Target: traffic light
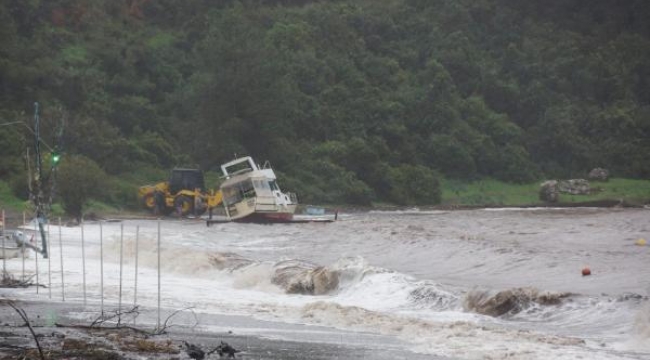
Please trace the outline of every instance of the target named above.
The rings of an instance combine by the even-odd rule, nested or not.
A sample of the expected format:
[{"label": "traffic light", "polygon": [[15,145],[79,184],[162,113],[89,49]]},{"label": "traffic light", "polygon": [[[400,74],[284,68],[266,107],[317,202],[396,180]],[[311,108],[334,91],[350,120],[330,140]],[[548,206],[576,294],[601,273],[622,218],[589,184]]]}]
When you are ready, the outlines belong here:
[{"label": "traffic light", "polygon": [[60,160],[61,156],[61,155],[58,151],[57,152],[56,150],[52,152],[51,157],[51,161],[53,166],[59,165],[58,164]]}]

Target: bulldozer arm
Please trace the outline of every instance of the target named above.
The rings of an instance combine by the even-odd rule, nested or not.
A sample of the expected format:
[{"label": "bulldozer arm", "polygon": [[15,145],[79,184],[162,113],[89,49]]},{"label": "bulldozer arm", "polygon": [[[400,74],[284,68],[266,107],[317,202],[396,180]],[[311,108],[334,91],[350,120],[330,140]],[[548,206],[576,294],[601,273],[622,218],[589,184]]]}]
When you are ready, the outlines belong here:
[{"label": "bulldozer arm", "polygon": [[213,191],[206,197],[207,199],[208,208],[212,208],[216,207],[222,203],[222,192],[219,190],[215,192]]}]

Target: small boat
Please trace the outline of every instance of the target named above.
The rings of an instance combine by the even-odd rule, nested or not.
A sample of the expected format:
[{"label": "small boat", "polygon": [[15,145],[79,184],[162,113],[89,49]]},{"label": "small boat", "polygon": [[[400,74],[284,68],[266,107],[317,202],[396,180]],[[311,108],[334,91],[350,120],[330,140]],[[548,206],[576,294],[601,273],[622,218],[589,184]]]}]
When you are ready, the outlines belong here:
[{"label": "small boat", "polygon": [[22,256],[27,257],[29,257],[26,247],[6,246],[4,246],[4,247],[0,245],[0,259],[5,259],[18,258]]},{"label": "small boat", "polygon": [[321,216],[325,214],[325,209],[321,207],[307,206],[305,209],[305,214],[313,216]]},{"label": "small boat", "polygon": [[231,221],[248,222],[291,222],[297,206],[297,198],[294,193],[282,192],[278,185],[276,176],[268,161],[263,166],[259,166],[248,156],[222,164],[221,169],[226,179],[220,187],[223,197],[223,204],[227,216]]},{"label": "small boat", "polygon": [[0,234],[0,259],[7,259],[23,257],[29,257],[29,247],[24,239],[24,234],[19,231],[10,232],[6,231],[2,231]]}]

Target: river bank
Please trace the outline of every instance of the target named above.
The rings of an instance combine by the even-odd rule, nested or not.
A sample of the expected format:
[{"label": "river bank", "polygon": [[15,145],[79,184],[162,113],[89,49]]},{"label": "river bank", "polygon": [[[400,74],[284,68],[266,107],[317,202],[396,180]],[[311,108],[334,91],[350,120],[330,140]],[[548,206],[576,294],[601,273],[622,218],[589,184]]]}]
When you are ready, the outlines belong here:
[{"label": "river bank", "polygon": [[[558,203],[547,203],[539,200],[539,182],[524,184],[512,184],[490,179],[471,182],[467,183],[463,182],[447,180],[441,183],[442,196],[440,204],[430,205],[417,205],[420,210],[462,210],[511,207],[520,208],[549,207],[561,208],[580,207],[643,207],[650,204],[650,180],[613,178],[606,182],[592,182],[592,193],[585,195],[561,194]],[[84,220],[91,220],[115,218],[124,219],[151,219],[155,218],[145,210],[135,209],[128,210],[117,209],[101,204],[85,208]],[[410,210],[414,206],[408,206],[383,203],[375,203],[368,206],[345,204],[300,204],[298,213],[309,206],[314,206],[324,208],[327,214],[333,215],[337,212],[364,212],[376,210],[383,211]],[[23,212],[11,204],[21,203],[16,198],[11,201],[5,200],[6,205],[0,202],[0,210],[4,209],[8,228],[15,227],[23,224]],[[65,218],[61,219],[64,224],[69,223],[70,219]],[[50,216],[54,224],[59,216]]]},{"label": "river bank", "polygon": [[[137,308],[137,325],[134,324],[133,309],[126,309],[119,313],[124,316],[116,317],[117,311],[113,309],[104,311],[106,321],[102,323],[101,310],[95,306],[88,306],[73,302],[13,301],[14,307],[25,312],[34,335],[15,309],[9,305],[11,292],[6,289],[0,289],[0,322],[2,326],[0,342],[0,359],[40,359],[39,345],[46,359],[190,359],[190,350],[187,345],[205,352],[207,360],[221,358],[216,350],[212,355],[206,354],[225,343],[237,350],[236,359],[274,360],[298,360],[311,359],[318,360],[375,359],[379,360],[398,359],[421,360],[443,358],[388,349],[378,349],[342,340],[336,343],[313,341],[290,341],[264,332],[265,324],[241,317],[196,313],[189,309],[179,312],[167,309],[163,312],[170,317],[162,319],[164,331],[155,331],[156,312],[152,309]],[[258,328],[257,335],[240,333],[239,328]],[[316,333],[313,327],[303,326],[305,334]],[[209,330],[215,328],[224,329],[220,331]],[[38,339],[38,346],[33,335]]]},{"label": "river bank", "polygon": [[[598,208],[648,208],[650,200],[637,199],[633,200],[615,199],[600,199],[598,200],[549,203],[536,202],[527,204],[475,204],[453,203],[417,206],[402,206],[386,204],[380,204],[369,206],[339,205],[335,206],[329,205],[315,206],[324,208],[325,215],[337,218],[339,213],[356,213],[372,211],[409,211],[415,209],[425,211],[441,211],[487,209],[502,208],[579,208],[583,207]],[[134,219],[157,219],[148,212],[143,211],[126,211],[98,213],[92,212],[85,215],[83,220],[90,221],[113,219],[125,220]],[[10,208],[5,210],[5,227],[10,229],[23,225],[24,221],[29,221],[29,217],[25,218],[24,213]],[[76,224],[68,218],[62,218],[62,225]],[[58,220],[50,220],[55,224]]]}]

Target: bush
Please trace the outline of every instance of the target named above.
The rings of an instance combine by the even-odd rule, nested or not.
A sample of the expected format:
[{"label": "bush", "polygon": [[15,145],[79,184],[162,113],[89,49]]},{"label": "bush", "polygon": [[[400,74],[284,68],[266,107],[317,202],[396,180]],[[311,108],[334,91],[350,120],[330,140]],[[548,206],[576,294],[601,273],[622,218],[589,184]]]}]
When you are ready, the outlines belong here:
[{"label": "bush", "polygon": [[441,193],[439,177],[436,172],[426,167],[418,165],[402,165],[391,170],[390,175],[391,188],[390,195],[391,200],[396,203],[402,205],[417,205],[436,204],[441,202]]},{"label": "bush", "polygon": [[282,181],[280,185],[284,191],[296,192],[300,202],[305,203],[313,202],[317,203],[367,205],[370,205],[375,194],[366,183],[358,179],[354,172],[349,171],[342,167],[327,160],[317,160],[306,164],[296,177],[289,177],[282,173],[278,172],[278,176]]},{"label": "bush", "polygon": [[96,199],[100,198],[107,193],[107,177],[104,171],[93,161],[81,155],[74,155],[66,158],[62,161],[58,171],[58,195],[62,201],[64,212],[80,221],[83,213],[83,208],[89,199]]},{"label": "bush", "polygon": [[111,180],[108,188],[108,192],[102,194],[103,198],[98,199],[117,207],[121,209],[125,208],[134,209],[138,209],[140,206],[137,196],[138,189],[138,185],[133,184],[122,180]]}]

